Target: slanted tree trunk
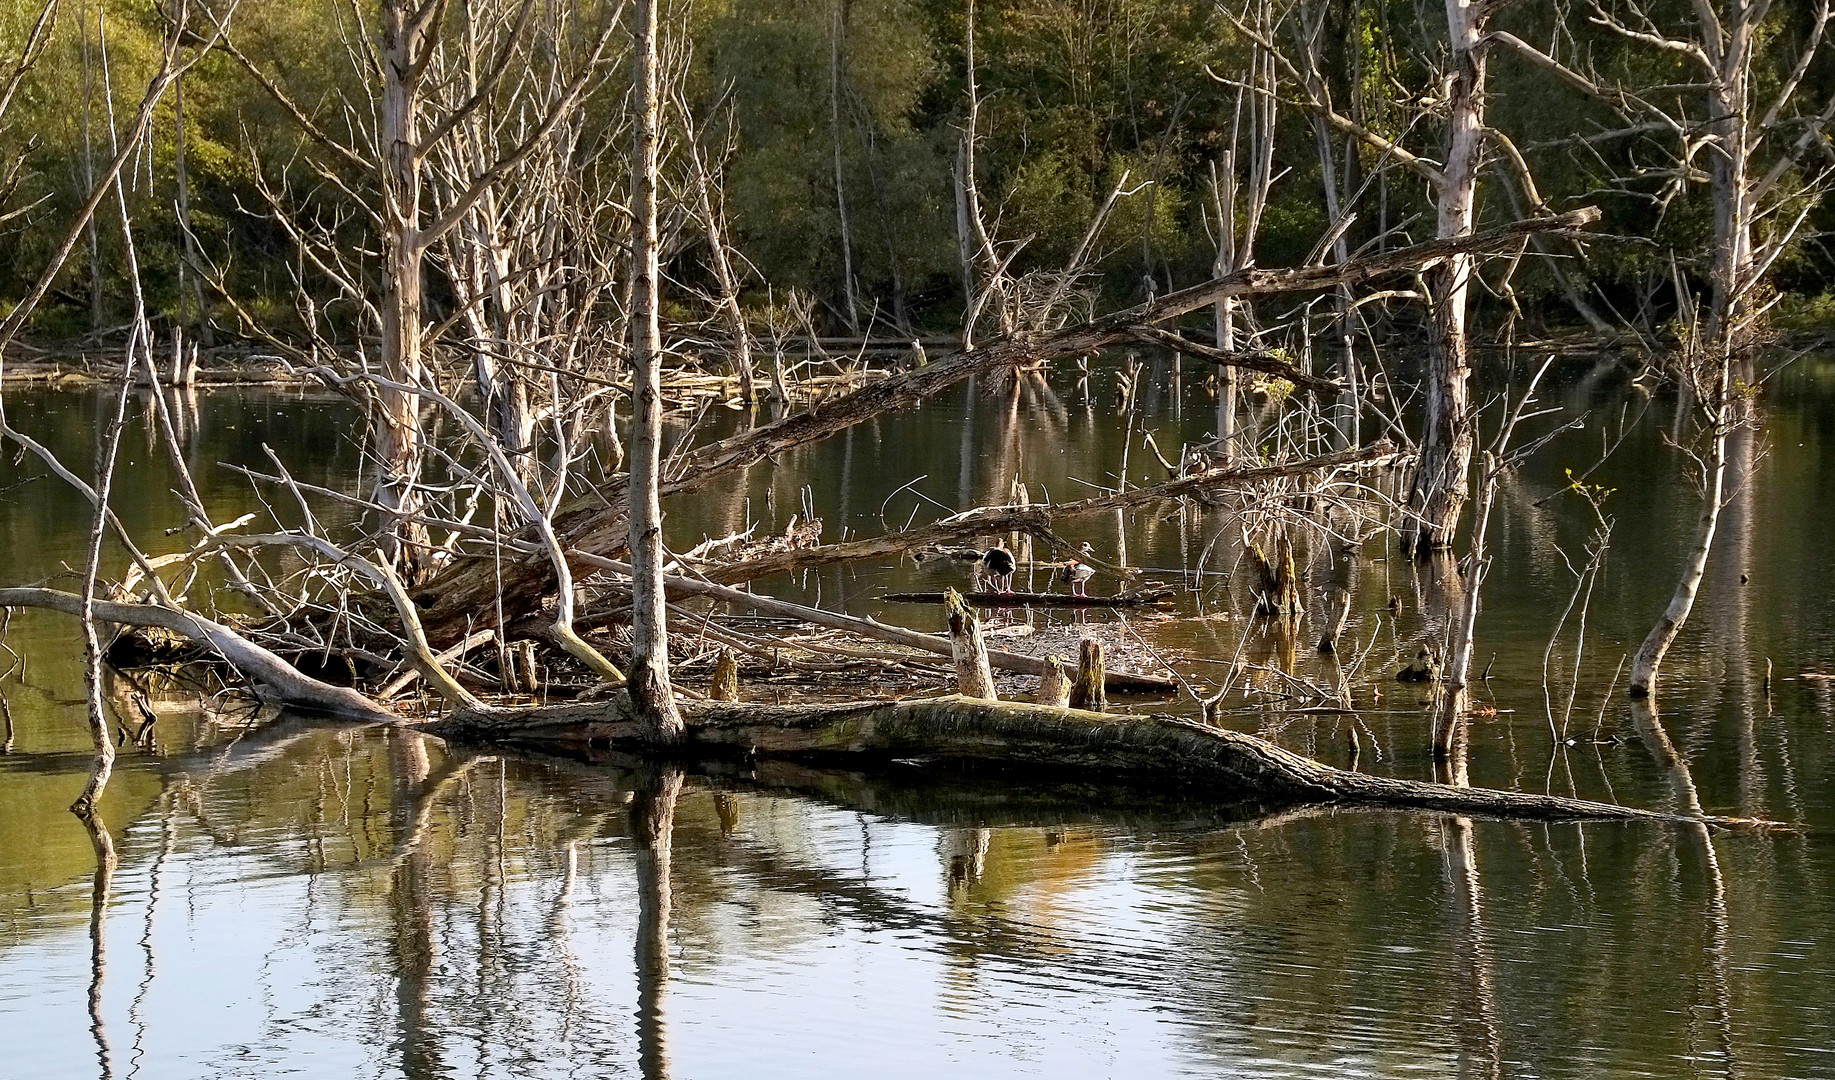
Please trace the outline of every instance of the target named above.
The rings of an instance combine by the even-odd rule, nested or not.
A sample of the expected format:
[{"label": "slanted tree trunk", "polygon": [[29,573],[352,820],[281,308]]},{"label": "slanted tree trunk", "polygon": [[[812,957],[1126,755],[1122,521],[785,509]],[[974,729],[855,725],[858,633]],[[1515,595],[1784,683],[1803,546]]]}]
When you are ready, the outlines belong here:
[{"label": "slanted tree trunk", "polygon": [[664,554],[659,490],[662,407],[660,392],[660,269],[658,259],[658,0],[638,0],[635,16],[635,76],[638,112],[632,167],[632,184],[637,219],[633,235],[634,278],[632,348],[634,413],[629,458],[628,512],[633,571],[632,652],[628,675],[632,704],[658,743],[674,742],[682,735],[682,722],[670,683],[665,596],[662,571]]},{"label": "slanted tree trunk", "polygon": [[1641,698],[1653,695],[1662,661],[1688,619],[1705,572],[1722,506],[1727,455],[1730,367],[1723,357],[1717,360],[1719,378],[1718,399],[1706,408],[1711,444],[1703,468],[1703,501],[1690,548],[1685,558],[1682,575],[1666,609],[1642,643],[1633,659],[1629,685],[1630,696]]},{"label": "slanted tree trunk", "polygon": [[[1403,550],[1419,557],[1450,545],[1469,492],[1468,474],[1473,444],[1467,383],[1470,376],[1466,302],[1476,260],[1469,254],[1458,254],[1446,260],[1427,274],[1434,311],[1426,364],[1426,414],[1420,454],[1409,495],[1401,539]],[[1484,6],[1461,0],[1447,0],[1450,52],[1447,159],[1437,191],[1437,238],[1445,239],[1470,235],[1473,230],[1477,181],[1484,120],[1485,60],[1479,41],[1486,15]]]}]

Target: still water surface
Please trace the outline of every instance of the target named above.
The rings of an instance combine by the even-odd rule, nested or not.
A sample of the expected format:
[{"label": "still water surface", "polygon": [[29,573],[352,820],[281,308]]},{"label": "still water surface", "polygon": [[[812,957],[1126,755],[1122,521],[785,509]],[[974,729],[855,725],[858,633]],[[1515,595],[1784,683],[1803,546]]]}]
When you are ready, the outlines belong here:
[{"label": "still water surface", "polygon": [[[480,752],[416,735],[294,721],[244,731],[181,708],[162,719],[159,754],[125,752],[103,809],[114,870],[99,874],[95,840],[66,810],[87,770],[77,633],[68,620],[17,612],[7,640],[27,665],[4,683],[15,729],[0,779],[0,1077],[487,1076],[1403,1076],[1407,1075],[1835,1077],[1835,759],[1835,683],[1796,677],[1835,669],[1835,593],[1826,553],[1835,525],[1835,361],[1809,359],[1767,385],[1761,434],[1736,441],[1738,499],[1729,507],[1700,605],[1666,672],[1660,715],[1636,714],[1607,686],[1667,596],[1696,507],[1672,449],[1673,404],[1640,396],[1616,371],[1569,364],[1550,398],[1596,419],[1532,460],[1502,493],[1478,651],[1499,716],[1474,729],[1473,782],[1792,821],[1795,832],[1704,832],[1680,826],[1517,824],[1413,813],[1263,812],[1222,802],[970,776],[856,775],[777,765],[690,773],[676,803],[672,853],[662,874],[634,841],[634,816],[660,781],[639,763]],[[1128,434],[1105,372],[1084,393],[1070,377],[1011,396],[951,395],[754,469],[746,484],[670,507],[675,546],[814,509],[830,540],[1005,497],[1016,473],[1034,498],[1072,499],[1116,480]],[[1388,675],[1437,629],[1438,583],[1388,559],[1378,538],[1355,560],[1357,677],[1364,769],[1420,778],[1431,774],[1419,698]],[[319,396],[249,391],[208,394],[188,452],[220,518],[264,508],[255,490],[216,462],[265,467],[264,442],[308,482],[348,487],[360,468],[351,412]],[[0,465],[0,539],[10,584],[49,578],[80,559],[88,511],[30,466]],[[1080,523],[1066,533],[1150,569],[1231,571],[1230,523],[1196,513]],[[1330,664],[1233,618],[1145,622],[1146,636],[1213,686],[1232,655],[1324,680]],[[929,628],[934,615],[877,601],[885,587],[959,583],[959,568],[904,563],[836,569],[759,587]],[[1548,651],[1597,519],[1571,495],[1543,501],[1617,438],[1631,431],[1597,473],[1615,529],[1580,639],[1574,614]],[[1215,429],[1204,387],[1161,364],[1146,377],[1141,421],[1168,455]],[[8,414],[80,465],[108,404],[102,395],[18,393]],[[177,525],[163,459],[131,435],[118,508],[143,538]],[[1348,718],[1245,709],[1230,721],[1336,763],[1347,760]],[[1239,585],[1206,576],[1205,613],[1246,609]],[[1136,435],[1126,471],[1130,484],[1164,478]],[[662,964],[636,959],[659,932],[668,943]],[[1557,746],[1556,729],[1615,741]]]}]

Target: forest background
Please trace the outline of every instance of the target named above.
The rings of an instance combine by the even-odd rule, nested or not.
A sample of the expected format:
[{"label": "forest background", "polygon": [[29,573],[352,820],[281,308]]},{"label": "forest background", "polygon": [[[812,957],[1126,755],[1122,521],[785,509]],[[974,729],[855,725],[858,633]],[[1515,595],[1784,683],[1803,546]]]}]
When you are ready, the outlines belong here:
[{"label": "forest background", "polygon": [[[762,333],[801,300],[821,333],[909,337],[960,332],[978,258],[961,205],[967,87],[965,5],[934,0],[844,0],[790,4],[735,0],[684,4],[664,12],[669,91],[663,126],[665,318],[687,323],[696,298],[721,291],[693,189],[698,175],[715,175],[745,317]],[[1241,73],[1258,69],[1247,9],[1175,0],[1020,0],[982,4],[974,17],[979,116],[972,165],[989,233],[1012,251],[1011,275],[1070,264],[1110,191],[1121,191],[1093,238],[1090,310],[1138,302],[1212,277],[1217,258],[1220,163],[1245,170],[1263,88],[1245,93]],[[301,332],[310,319],[333,340],[359,337],[361,323],[302,253],[307,232],[350,252],[354,274],[378,273],[377,243],[363,211],[376,175],[331,161],[271,90],[279,88],[340,145],[375,140],[366,55],[375,31],[343,0],[244,0],[234,17],[233,48],[212,50],[158,103],[150,140],[126,171],[143,289],[154,322],[207,323],[206,340]],[[1705,293],[1713,238],[1712,193],[1662,146],[1672,133],[1627,129],[1623,113],[1514,52],[1491,49],[1485,121],[1529,167],[1526,191],[1495,143],[1479,183],[1478,229],[1547,209],[1600,206],[1604,224],[1592,244],[1518,267],[1505,294],[1478,289],[1474,316],[1481,330],[1512,310],[1542,335],[1570,327],[1664,339],[1681,289]],[[1434,191],[1377,145],[1443,147],[1445,110],[1436,88],[1449,46],[1443,5],[1370,0],[1317,0],[1270,24],[1287,57],[1315,56],[1319,85],[1309,88],[1271,67],[1275,126],[1267,203],[1254,238],[1257,265],[1303,264],[1333,221],[1321,191],[1336,188],[1353,252],[1433,238]],[[132,0],[62,2],[45,54],[22,79],[0,135],[0,160],[21,164],[0,182],[0,313],[15,304],[46,264],[108,155],[110,85],[120,114],[158,66],[164,29],[157,8]],[[1490,25],[1570,65],[1661,96],[1689,97],[1687,58],[1649,47],[1579,10],[1542,2],[1503,5]],[[26,332],[58,342],[128,323],[134,292],[112,214],[99,214]],[[581,205],[610,216],[629,203],[623,64],[604,62],[566,122],[579,130],[566,146]],[[1805,190],[1807,216],[1768,274],[1771,326],[1815,330],[1835,313],[1827,235],[1835,214]],[[1822,15],[1805,2],[1773,5],[1752,56],[1755,97],[1781,84]],[[583,51],[611,8],[589,0],[529,40]],[[19,56],[40,6],[9,3],[0,13],[0,55]],[[436,247],[426,270],[430,322],[451,309],[453,265]],[[1802,76],[1797,98],[1819,104],[1835,92],[1835,56],[1822,49]],[[1365,136],[1323,129],[1306,106],[1321,91]],[[1381,325],[1405,333],[1425,319],[1419,306],[1392,305]],[[1643,5],[1656,21],[1690,19],[1688,0]],[[1795,205],[1780,205],[1760,230],[1795,226]]]}]

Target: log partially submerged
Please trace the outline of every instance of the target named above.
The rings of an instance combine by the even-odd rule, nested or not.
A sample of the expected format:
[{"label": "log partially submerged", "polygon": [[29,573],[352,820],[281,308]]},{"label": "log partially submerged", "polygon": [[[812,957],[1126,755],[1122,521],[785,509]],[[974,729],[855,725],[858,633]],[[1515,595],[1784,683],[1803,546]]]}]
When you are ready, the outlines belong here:
[{"label": "log partially submerged", "polygon": [[[124,626],[161,629],[177,634],[206,652],[219,656],[249,679],[251,692],[263,702],[355,720],[397,722],[400,716],[353,689],[329,685],[306,676],[276,654],[252,642],[229,627],[195,614],[152,604],[125,604],[95,600],[92,609],[97,621]],[[42,608],[81,617],[81,596],[45,587],[0,588],[0,607]]]},{"label": "log partially submerged", "polygon": [[[784,601],[686,577],[665,575],[665,585],[672,596],[703,596],[750,607],[771,614],[786,616],[818,625],[854,632],[871,638],[943,656],[955,655],[949,639],[879,622],[871,618],[850,616]],[[1113,671],[1108,674],[1108,689],[1119,692],[1170,692],[1178,689],[1178,683],[1168,677],[1129,672]],[[988,650],[989,663],[996,669],[1043,677],[1049,665],[1041,658],[999,650]],[[628,563],[575,551],[569,556],[584,565],[628,575],[630,568]]]},{"label": "log partially submerged", "polygon": [[[1084,596],[1065,593],[995,592],[973,592],[960,594],[962,601],[981,607],[1009,607],[1032,606],[1036,607],[1109,608],[1164,605],[1174,602],[1174,593],[1169,587],[1154,590],[1136,591],[1110,596]],[[942,592],[886,593],[882,598],[885,602],[927,604],[943,604],[948,593]]]},{"label": "log partially submerged", "polygon": [[[681,703],[686,733],[677,753],[792,758],[944,759],[1142,780],[1159,787],[1199,788],[1218,799],[1414,808],[1484,816],[1549,820],[1680,820],[1674,816],[1631,807],[1532,793],[1461,787],[1348,772],[1319,763],[1252,736],[1179,717],[1104,714],[1018,702],[996,702],[955,697],[788,706],[701,701]],[[622,692],[606,700],[529,709],[460,708],[427,729],[450,739],[646,747],[648,735]]]},{"label": "log partially submerged", "polygon": [[[1010,335],[822,401],[804,411],[684,453],[660,485],[663,497],[694,490],[714,479],[885,414],[915,405],[969,379],[1065,356],[1087,355],[1137,338],[1139,329],[1167,323],[1225,300],[1322,291],[1432,267],[1457,256],[1515,249],[1525,237],[1545,233],[1571,233],[1599,220],[1598,208],[1589,207],[1525,220],[1481,233],[1396,248],[1325,266],[1290,268],[1249,267],[1116,313],[1056,331]],[[441,575],[418,596],[429,608],[423,617],[428,626],[458,628],[493,608],[497,595],[533,608],[552,586],[552,573],[543,558],[465,560]],[[626,549],[629,523],[623,510],[624,486],[615,480],[593,496],[563,507],[553,520],[553,530],[570,549],[609,555]],[[1294,368],[1288,375],[1304,380],[1305,374]]]}]

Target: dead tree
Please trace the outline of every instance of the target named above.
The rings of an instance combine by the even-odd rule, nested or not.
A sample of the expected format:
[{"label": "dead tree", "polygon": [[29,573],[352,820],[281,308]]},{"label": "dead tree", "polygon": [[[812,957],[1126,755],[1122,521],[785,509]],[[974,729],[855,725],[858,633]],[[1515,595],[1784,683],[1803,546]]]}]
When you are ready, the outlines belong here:
[{"label": "dead tree", "polygon": [[[1794,240],[1826,189],[1830,167],[1824,156],[1825,133],[1835,118],[1835,94],[1822,102],[1807,101],[1806,77],[1822,52],[1835,12],[1825,0],[1791,18],[1768,0],[1697,0],[1676,20],[1637,0],[1608,5],[1588,0],[1589,21],[1618,38],[1628,49],[1643,50],[1677,69],[1671,86],[1662,89],[1622,83],[1557,58],[1514,35],[1502,32],[1487,35],[1485,44],[1509,49],[1589,99],[1604,104],[1624,125],[1621,129],[1587,136],[1592,145],[1619,142],[1654,149],[1666,164],[1599,178],[1602,185],[1627,190],[1655,189],[1654,200],[1662,206],[1705,176],[1714,208],[1712,244],[1707,261],[1712,293],[1700,338],[1714,354],[1741,358],[1754,346],[1764,309],[1754,301],[1769,271]],[[1769,73],[1757,63],[1762,55],[1777,56],[1788,65]],[[1801,31],[1794,41],[1778,32]]]},{"label": "dead tree", "polygon": [[659,497],[663,403],[660,388],[661,343],[659,322],[660,272],[658,261],[658,0],[637,0],[633,24],[637,122],[631,166],[636,222],[633,237],[634,288],[631,349],[634,411],[629,458],[629,483],[626,495],[632,558],[632,653],[628,673],[632,701],[658,743],[678,740],[683,729],[670,681],[663,566],[662,514]]},{"label": "dead tree", "polygon": [[[1322,92],[1322,86],[1277,48],[1271,29],[1251,27],[1238,18],[1236,26],[1274,57],[1307,94],[1306,106],[1322,124],[1375,150],[1387,161],[1412,171],[1430,185],[1436,206],[1436,237],[1445,240],[1473,235],[1476,222],[1478,180],[1485,137],[1486,25],[1501,5],[1446,0],[1449,52],[1438,95],[1444,94],[1445,138],[1438,165],[1340,112]],[[1425,374],[1425,420],[1400,538],[1403,550],[1422,556],[1450,545],[1470,490],[1468,475],[1473,442],[1469,404],[1468,296],[1476,267],[1476,253],[1466,252],[1424,270],[1432,319]],[[1272,94],[1258,87],[1246,87],[1257,93]]]},{"label": "dead tree", "polygon": [[[659,488],[663,496],[690,491],[785,450],[815,442],[886,413],[909,407],[970,378],[1062,357],[1084,355],[1136,337],[1141,331],[1227,299],[1318,292],[1436,265],[1457,255],[1513,249],[1527,234],[1578,230],[1598,218],[1590,208],[1558,216],[1534,219],[1467,237],[1428,242],[1358,257],[1341,264],[1283,269],[1249,268],[1104,317],[1058,329],[1004,337],[820,401],[804,411],[681,454]],[[429,606],[428,623],[449,641],[467,618],[491,609],[499,595],[514,615],[528,609],[551,586],[546,558],[520,555],[512,562],[507,555],[500,567],[491,561],[467,560],[418,593]],[[568,549],[600,554],[625,550],[632,532],[623,502],[626,489],[614,480],[602,494],[610,505],[566,507],[554,516],[554,531]]]},{"label": "dead tree", "polygon": [[[425,178],[429,157],[493,100],[501,87],[517,85],[519,48],[529,34],[536,6],[533,0],[515,0],[487,24],[500,29],[488,52],[492,59],[468,95],[447,97],[432,79],[448,46],[448,0],[381,0],[377,42],[353,45],[351,63],[370,101],[344,103],[349,116],[375,115],[375,129],[341,135],[317,123],[280,80],[231,43],[225,48],[292,119],[326,158],[314,167],[358,203],[378,241],[382,260],[372,289],[360,267],[351,266],[333,236],[309,232],[278,193],[262,191],[301,254],[301,261],[363,311],[379,334],[378,367],[387,384],[376,390],[371,401],[372,451],[378,471],[370,501],[383,509],[391,524],[384,538],[384,555],[415,583],[433,572],[417,483],[426,444],[421,427],[419,386],[429,385],[429,335],[422,293],[430,249],[454,230],[569,118],[596,76],[617,22],[615,12],[590,41],[577,66],[540,110],[521,141],[505,149],[493,147],[458,156],[470,168],[433,204]],[[487,17],[467,5],[468,26]],[[312,296],[317,284],[301,281],[301,295]],[[338,355],[336,343],[323,341],[321,352]],[[318,312],[308,310],[308,327],[317,330]]]},{"label": "dead tree", "polygon": [[1708,443],[1703,453],[1691,456],[1699,470],[1701,507],[1679,579],[1667,606],[1634,655],[1628,690],[1634,699],[1653,696],[1662,662],[1688,619],[1705,572],[1723,506],[1728,436],[1736,425],[1731,398],[1731,365],[1723,358],[1704,365],[1714,384],[1701,388],[1702,437]]}]

